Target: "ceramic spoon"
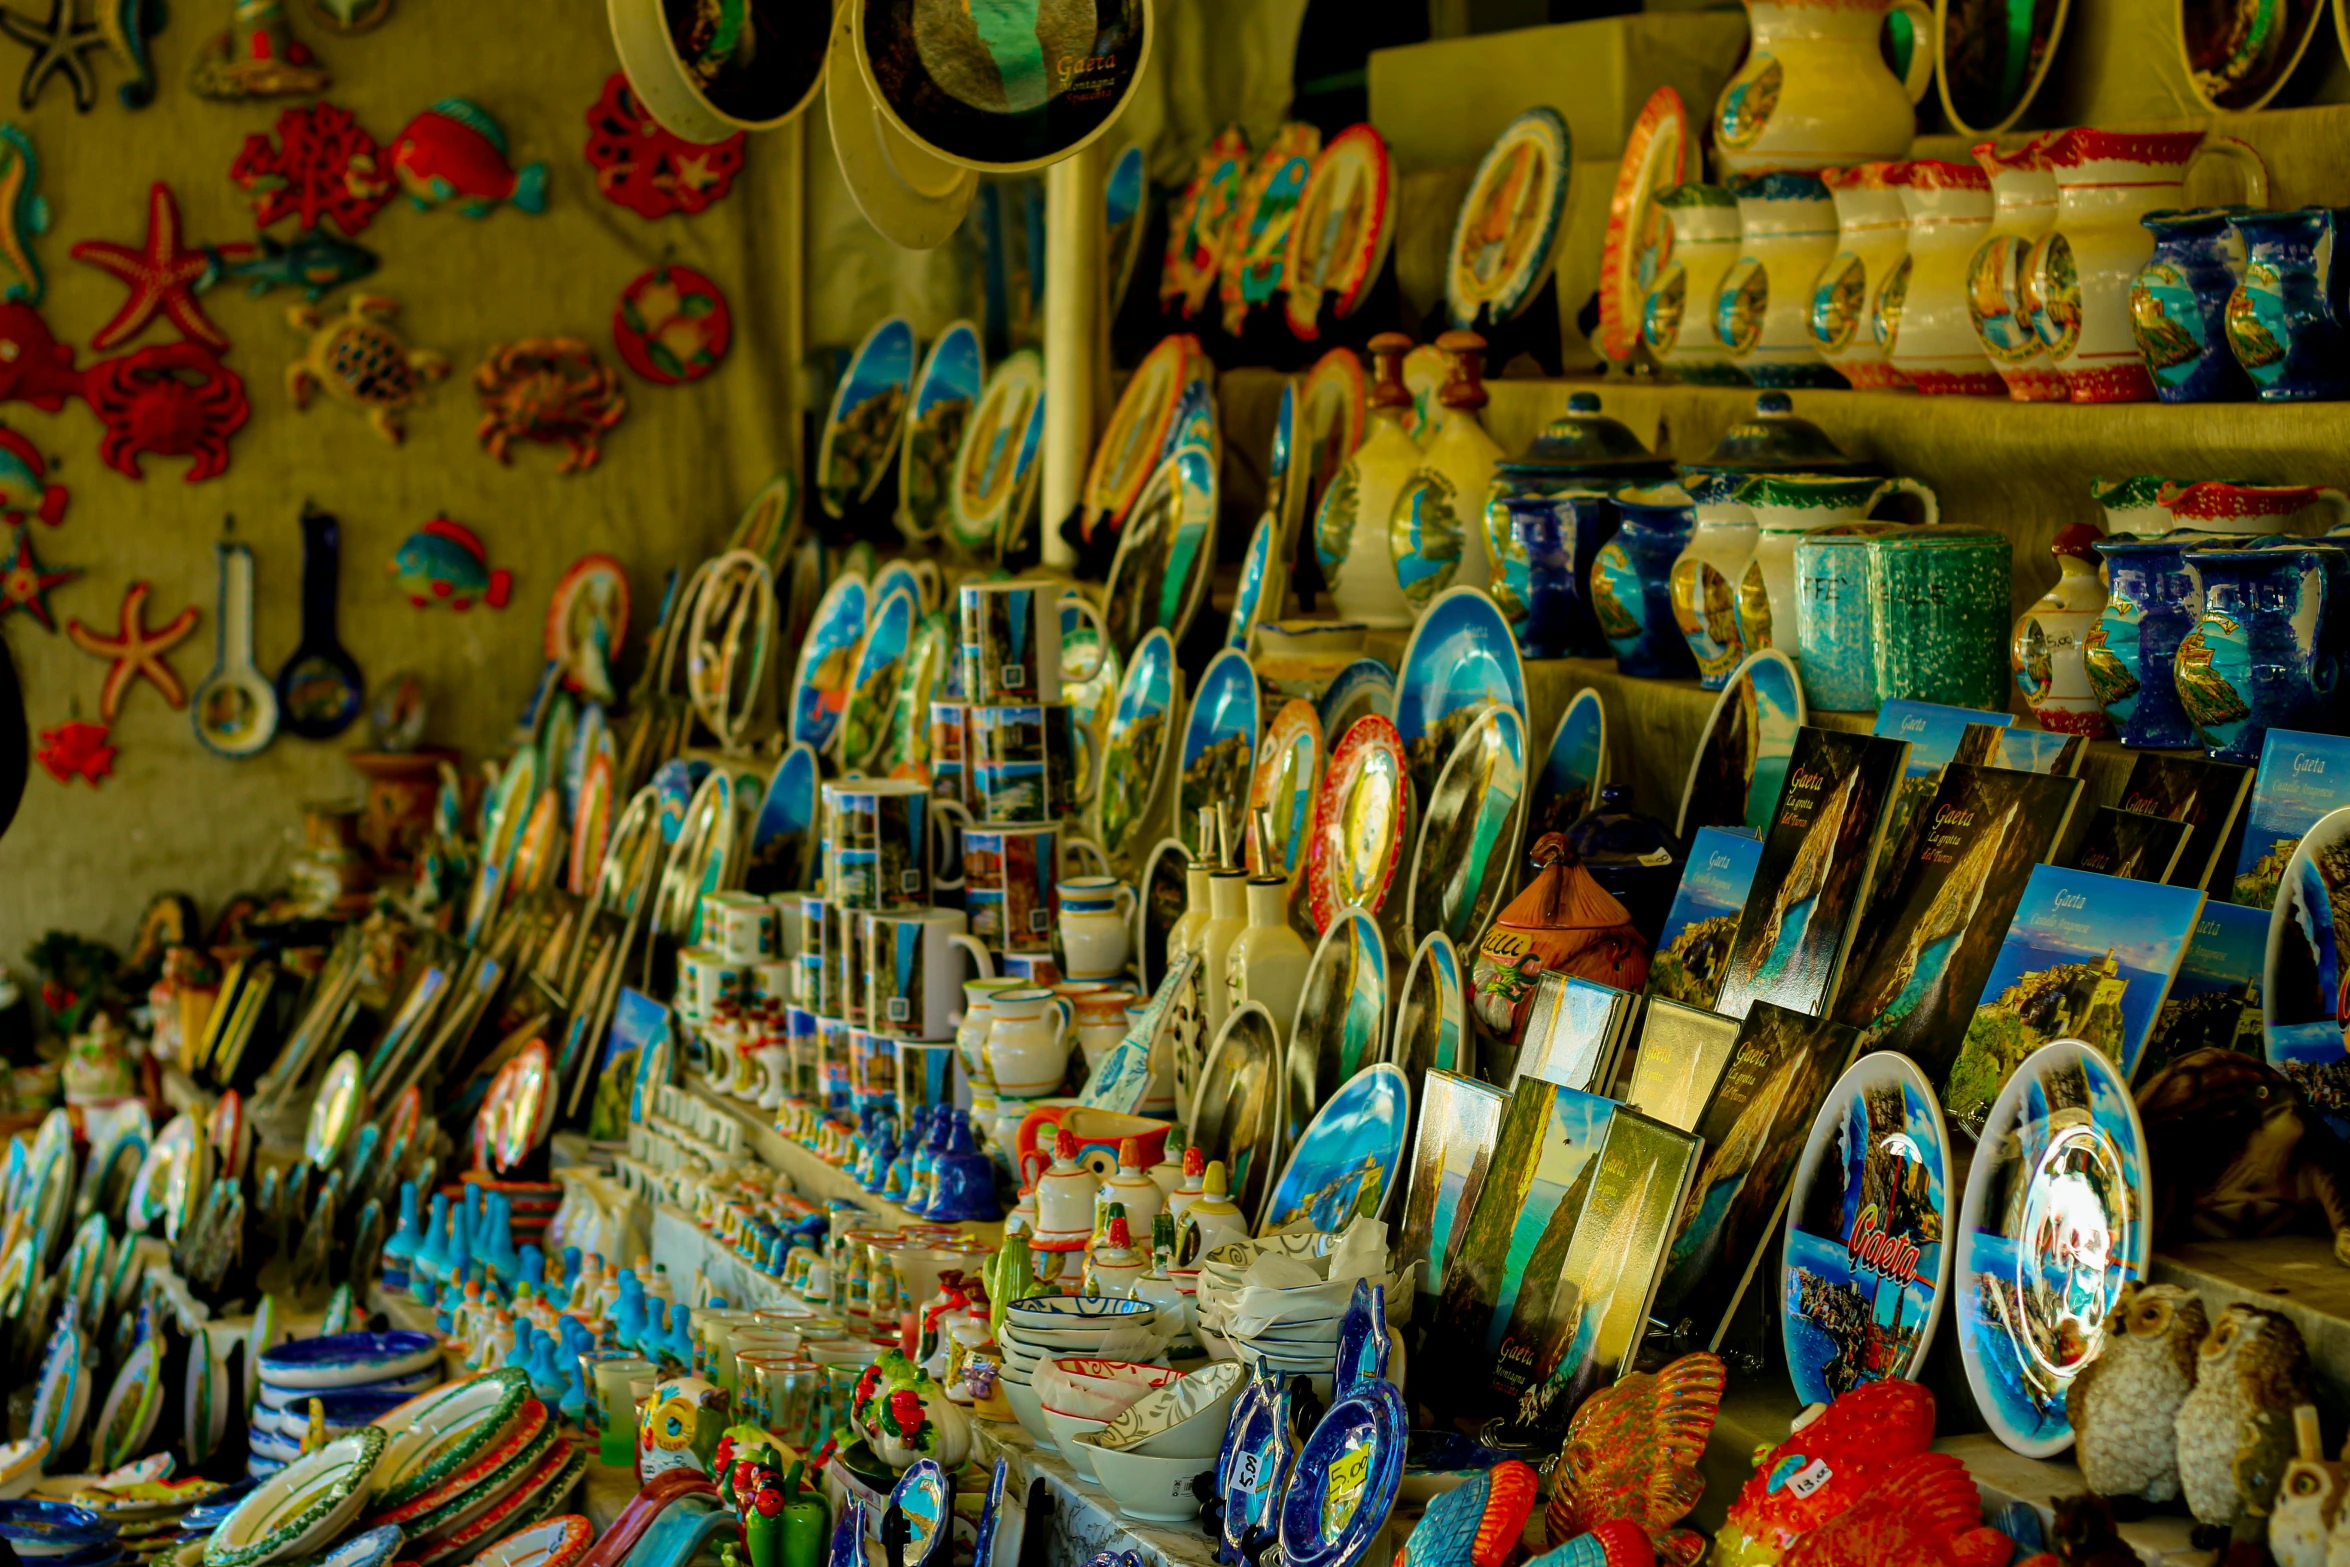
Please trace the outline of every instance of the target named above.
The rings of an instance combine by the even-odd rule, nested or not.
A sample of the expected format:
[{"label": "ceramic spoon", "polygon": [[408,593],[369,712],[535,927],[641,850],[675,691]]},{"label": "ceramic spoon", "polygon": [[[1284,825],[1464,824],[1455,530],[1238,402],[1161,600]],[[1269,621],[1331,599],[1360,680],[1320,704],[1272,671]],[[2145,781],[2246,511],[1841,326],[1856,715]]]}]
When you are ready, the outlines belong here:
[{"label": "ceramic spoon", "polygon": [[253,660],[253,556],[248,546],[224,542],[216,546],[220,581],[220,606],[216,623],[216,664],[196,689],[192,704],[194,728],[199,741],[216,754],[234,758],[253,756],[269,746],[280,724],[277,692],[258,670]]},{"label": "ceramic spoon", "polygon": [[331,738],[346,729],[361,711],[363,673],[340,643],[336,630],[340,550],[338,521],[332,515],[306,506],[301,518],[304,541],[301,638],[299,644],[277,675],[276,686],[284,729],[298,737],[315,740]]}]

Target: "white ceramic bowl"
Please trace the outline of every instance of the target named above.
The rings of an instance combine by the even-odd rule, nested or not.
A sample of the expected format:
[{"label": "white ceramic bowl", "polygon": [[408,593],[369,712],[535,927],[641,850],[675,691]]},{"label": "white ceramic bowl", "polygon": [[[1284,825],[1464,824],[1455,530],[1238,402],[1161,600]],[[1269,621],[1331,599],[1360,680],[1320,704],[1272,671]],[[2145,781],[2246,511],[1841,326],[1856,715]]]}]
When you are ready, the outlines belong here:
[{"label": "white ceramic bowl", "polygon": [[265,1385],[283,1389],[321,1390],[373,1384],[439,1368],[441,1357],[440,1343],[429,1334],[403,1331],[379,1334],[356,1332],[282,1343],[259,1356],[261,1379]]},{"label": "white ceramic bowl", "polygon": [[1115,1417],[1097,1435],[1101,1446],[1168,1459],[1214,1459],[1221,1447],[1231,1409],[1249,1375],[1238,1362],[1226,1360],[1193,1369],[1179,1381],[1147,1393]]},{"label": "white ceramic bowl", "polygon": [[1180,1380],[1182,1374],[1164,1366],[1082,1357],[1056,1359],[1033,1373],[1032,1385],[1047,1409],[1107,1422],[1152,1389]]},{"label": "white ceramic bowl", "polygon": [[1101,1482],[1093,1467],[1090,1450],[1079,1447],[1077,1439],[1082,1435],[1100,1430],[1107,1423],[1102,1420],[1060,1413],[1047,1408],[1044,1417],[1054,1437],[1057,1449],[1068,1462],[1072,1470],[1081,1481],[1098,1486]]},{"label": "white ceramic bowl", "polygon": [[1122,1321],[1127,1326],[1150,1322],[1158,1314],[1155,1303],[1115,1297],[1058,1295],[1042,1295],[1015,1301],[1005,1307],[1006,1320],[1021,1329],[1037,1326],[1065,1326],[1075,1323]]},{"label": "white ceramic bowl", "polygon": [[1180,1523],[1196,1518],[1201,1505],[1194,1495],[1193,1482],[1198,1475],[1214,1469],[1214,1452],[1202,1457],[1166,1457],[1102,1446],[1096,1433],[1078,1435],[1069,1448],[1073,1469],[1090,1466],[1103,1487],[1124,1514],[1141,1521]]},{"label": "white ceramic bowl", "polygon": [[1021,1426],[1042,1450],[1057,1450],[1057,1444],[1040,1401],[1031,1386],[1006,1380],[1003,1384],[1006,1398]]}]

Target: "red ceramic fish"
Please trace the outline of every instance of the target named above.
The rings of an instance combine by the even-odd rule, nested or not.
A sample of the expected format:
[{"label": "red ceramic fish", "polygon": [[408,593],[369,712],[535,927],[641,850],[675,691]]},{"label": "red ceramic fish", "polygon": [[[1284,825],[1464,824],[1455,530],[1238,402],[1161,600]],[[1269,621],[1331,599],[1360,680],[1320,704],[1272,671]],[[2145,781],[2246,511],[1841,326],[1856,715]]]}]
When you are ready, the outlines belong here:
[{"label": "red ceramic fish", "polygon": [[2015,1548],[2012,1539],[1983,1523],[1978,1489],[1961,1459],[1949,1453],[1918,1453],[1880,1472],[1873,1485],[1845,1511],[1795,1544],[1781,1560],[1781,1567],[1879,1567],[1890,1562],[1912,1567],[2007,1567]]},{"label": "red ceramic fish", "polygon": [[1844,1512],[1869,1491],[1886,1468],[1930,1449],[1934,1434],[1934,1402],[1931,1393],[1910,1381],[1888,1380],[1860,1385],[1826,1406],[1813,1406],[1800,1415],[1788,1438],[1759,1456],[1756,1471],[1730,1506],[1711,1561],[1722,1567],[1757,1567],[1778,1562],[1795,1542]]},{"label": "red ceramic fish", "polygon": [[503,130],[488,113],[467,99],[448,98],[413,118],[392,145],[392,164],[401,186],[421,211],[449,202],[467,217],[484,217],[504,200],[526,213],[540,213],[545,206],[546,167],[536,162],[517,171],[509,161]]},{"label": "red ceramic fish", "polygon": [[1506,1460],[1433,1499],[1394,1560],[1394,1567],[1504,1567],[1515,1555],[1528,1517],[1534,1508],[1540,1481],[1536,1470],[1519,1460]]},{"label": "red ceramic fish", "polygon": [[1703,1495],[1702,1462],[1725,1384],[1725,1369],[1719,1357],[1701,1350],[1678,1358],[1654,1374],[1631,1373],[1586,1400],[1573,1417],[1545,1521],[1547,1539],[1557,1544],[1592,1530],[1604,1520],[1627,1520],[1641,1527],[1652,1542],[1657,1560],[1673,1567],[1690,1567],[1705,1553],[1704,1537],[1675,1527]]}]

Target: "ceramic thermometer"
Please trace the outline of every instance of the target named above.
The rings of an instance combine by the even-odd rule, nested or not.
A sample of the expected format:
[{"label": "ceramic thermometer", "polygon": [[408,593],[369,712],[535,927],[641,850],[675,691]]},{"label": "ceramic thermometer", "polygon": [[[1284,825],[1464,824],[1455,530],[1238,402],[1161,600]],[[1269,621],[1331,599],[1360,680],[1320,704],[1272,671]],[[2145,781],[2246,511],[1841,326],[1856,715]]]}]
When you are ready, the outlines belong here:
[{"label": "ceramic thermometer", "polygon": [[193,725],[199,741],[215,754],[235,758],[253,756],[269,746],[277,731],[280,714],[275,690],[256,668],[253,657],[253,556],[248,546],[221,542],[216,547],[220,584],[220,606],[216,622],[216,665],[193,693]]}]

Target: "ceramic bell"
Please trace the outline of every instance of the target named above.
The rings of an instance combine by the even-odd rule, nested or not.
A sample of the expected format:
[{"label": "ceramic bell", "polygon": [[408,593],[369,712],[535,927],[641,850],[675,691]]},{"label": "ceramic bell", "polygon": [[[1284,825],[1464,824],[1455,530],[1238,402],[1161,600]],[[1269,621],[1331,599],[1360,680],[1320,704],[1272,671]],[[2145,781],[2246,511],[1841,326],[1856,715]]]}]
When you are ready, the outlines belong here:
[{"label": "ceramic bell", "polygon": [[933,1195],[925,1216],[936,1222],[993,1222],[1003,1211],[995,1189],[995,1168],[993,1160],[975,1146],[968,1117],[956,1112],[947,1123],[945,1145],[935,1158],[932,1185]]},{"label": "ceramic bell", "polygon": [[723,1391],[703,1378],[687,1376],[658,1383],[639,1420],[639,1481],[647,1482],[672,1469],[686,1469],[707,1476],[714,1472],[716,1448],[727,1424],[728,1401]]},{"label": "ceramic bell", "polygon": [[1424,443],[1424,456],[1400,490],[1391,510],[1388,542],[1397,581],[1415,616],[1424,611],[1436,595],[1458,582],[1485,588],[1491,582],[1493,553],[1487,537],[1486,502],[1502,449],[1484,429],[1478,414],[1488,401],[1481,379],[1485,340],[1474,332],[1455,330],[1440,335],[1435,346],[1445,354],[1447,375],[1437,394],[1437,410]]},{"label": "ceramic bell", "polygon": [[1108,1204],[1122,1204],[1130,1227],[1146,1229],[1163,1208],[1165,1199],[1158,1186],[1140,1166],[1140,1142],[1130,1137],[1121,1140],[1116,1171],[1101,1182],[1098,1197],[1099,1210],[1106,1215]]},{"label": "ceramic bell", "polygon": [[2059,580],[2016,622],[2011,648],[2011,665],[2019,688],[2044,729],[2106,739],[2113,728],[2089,681],[2083,650],[2103,615],[2107,595],[2097,570],[2096,530],[2082,523],[2061,529],[2052,547],[2060,572]]},{"label": "ceramic bell", "polygon": [[1412,623],[1412,608],[1395,576],[1388,529],[1398,495],[1421,461],[1421,452],[1403,426],[1413,399],[1402,378],[1402,358],[1413,346],[1403,334],[1388,332],[1372,337],[1369,346],[1374,361],[1374,381],[1369,394],[1365,442],[1340,466],[1323,495],[1315,523],[1315,553],[1337,617],[1375,627],[1400,628]]},{"label": "ceramic bell", "polygon": [[2196,1350],[2208,1331],[2207,1314],[2198,1296],[2171,1284],[2125,1283],[2104,1323],[2103,1349],[2071,1382],[2065,1403],[2084,1480],[2092,1492],[2105,1497],[2136,1497],[2151,1503],[2171,1502],[2179,1493],[2175,1416],[2195,1381]]},{"label": "ceramic bell", "polygon": [[1052,1162],[1034,1181],[1037,1219],[1030,1247],[1048,1251],[1081,1250],[1093,1234],[1098,1178],[1077,1159],[1078,1145],[1074,1134],[1065,1126],[1057,1132]]},{"label": "ceramic bell", "polygon": [[1196,1275],[1204,1258],[1217,1247],[1250,1238],[1249,1223],[1229,1197],[1225,1167],[1221,1161],[1208,1162],[1201,1196],[1187,1206],[1176,1223],[1176,1267],[1170,1274],[1180,1282],[1186,1274]]}]

